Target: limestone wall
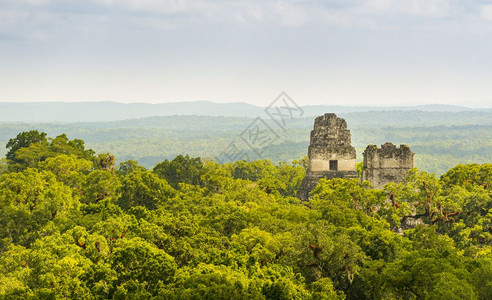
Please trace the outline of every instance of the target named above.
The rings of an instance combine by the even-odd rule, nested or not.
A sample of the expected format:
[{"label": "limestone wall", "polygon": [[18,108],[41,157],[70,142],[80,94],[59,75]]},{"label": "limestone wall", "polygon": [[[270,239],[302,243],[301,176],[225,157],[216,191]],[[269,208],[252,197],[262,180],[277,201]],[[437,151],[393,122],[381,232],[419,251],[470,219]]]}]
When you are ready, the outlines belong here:
[{"label": "limestone wall", "polygon": [[326,172],[333,171],[335,170],[330,170],[329,163],[330,165],[330,160],[336,160],[338,162],[338,166],[337,171],[354,171],[355,169],[356,163],[356,159],[338,159],[338,161],[334,156],[333,158],[329,160],[323,159],[311,159],[309,162],[308,171],[315,172]]},{"label": "limestone wall", "polygon": [[[351,144],[351,136],[350,132],[347,128],[347,124],[345,120],[336,116],[336,114],[330,113],[315,118],[314,127],[311,132],[310,143],[308,150],[309,163],[307,173],[299,191],[298,196],[301,200],[308,200],[308,194],[316,185],[320,178],[357,178],[356,165],[356,153],[355,149]],[[336,167],[330,166],[330,160]]]},{"label": "limestone wall", "polygon": [[390,182],[398,183],[402,181],[410,169],[414,167],[413,160],[414,154],[407,145],[401,145],[397,147],[391,143],[386,143],[379,148],[374,145],[368,145],[363,154],[363,164],[362,181],[367,180],[371,182],[374,187],[379,189],[384,187],[384,185]]},{"label": "limestone wall", "polygon": [[369,168],[413,168],[413,153],[407,145],[401,145],[398,147],[391,143],[385,143],[379,148],[374,145],[369,145],[364,152],[363,158],[364,160],[364,167]]}]

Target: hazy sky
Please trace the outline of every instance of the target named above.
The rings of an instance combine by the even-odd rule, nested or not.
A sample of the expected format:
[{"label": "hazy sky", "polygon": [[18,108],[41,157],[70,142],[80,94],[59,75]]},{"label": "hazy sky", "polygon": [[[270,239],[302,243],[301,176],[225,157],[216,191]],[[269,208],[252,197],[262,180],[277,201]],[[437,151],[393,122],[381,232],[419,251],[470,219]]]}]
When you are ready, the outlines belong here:
[{"label": "hazy sky", "polygon": [[304,0],[271,1],[265,0],[160,1],[154,0],[0,0],[0,101],[83,101],[166,102],[204,100],[220,102],[242,101],[267,106],[281,91],[285,91],[300,104],[389,105],[442,103],[492,108],[492,1],[482,0]]}]

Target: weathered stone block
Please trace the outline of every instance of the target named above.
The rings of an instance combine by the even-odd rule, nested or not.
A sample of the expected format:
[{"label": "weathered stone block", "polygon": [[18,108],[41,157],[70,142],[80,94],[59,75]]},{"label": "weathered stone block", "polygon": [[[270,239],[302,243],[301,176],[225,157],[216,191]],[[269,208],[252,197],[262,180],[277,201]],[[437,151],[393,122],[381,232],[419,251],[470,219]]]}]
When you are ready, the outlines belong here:
[{"label": "weathered stone block", "polygon": [[297,196],[302,200],[307,201],[309,196],[309,192],[315,187],[320,178],[357,178],[356,163],[356,153],[355,149],[351,144],[351,137],[350,130],[348,130],[346,121],[332,113],[328,113],[316,118],[314,123],[314,127],[311,132],[310,143],[308,150],[309,163],[307,172]]},{"label": "weathered stone block", "polygon": [[379,189],[383,188],[386,183],[393,182],[398,183],[402,181],[410,169],[413,168],[413,160],[414,154],[407,145],[401,145],[397,147],[391,143],[387,142],[379,148],[374,145],[368,145],[363,154],[363,165],[362,180],[369,180],[375,188]]}]

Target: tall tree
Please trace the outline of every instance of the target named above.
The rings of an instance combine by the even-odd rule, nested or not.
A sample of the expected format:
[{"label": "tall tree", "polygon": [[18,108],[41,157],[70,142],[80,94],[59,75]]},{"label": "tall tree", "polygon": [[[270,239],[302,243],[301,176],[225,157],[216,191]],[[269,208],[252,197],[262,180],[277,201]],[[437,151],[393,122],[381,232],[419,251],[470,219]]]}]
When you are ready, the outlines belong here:
[{"label": "tall tree", "polygon": [[46,133],[35,130],[30,131],[22,132],[18,134],[15,138],[11,138],[5,147],[10,150],[8,152],[5,157],[10,160],[15,160],[15,152],[20,149],[28,147],[32,144],[40,142],[47,142]]}]

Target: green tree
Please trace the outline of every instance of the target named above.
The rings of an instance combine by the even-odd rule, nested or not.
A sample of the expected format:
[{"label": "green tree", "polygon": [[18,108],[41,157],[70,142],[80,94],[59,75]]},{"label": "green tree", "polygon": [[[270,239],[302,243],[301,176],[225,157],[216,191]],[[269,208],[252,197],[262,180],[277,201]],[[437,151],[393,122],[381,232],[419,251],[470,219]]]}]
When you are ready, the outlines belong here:
[{"label": "green tree", "polygon": [[140,284],[151,294],[156,294],[159,286],[173,281],[177,268],[173,258],[165,252],[154,245],[138,238],[132,239],[122,239],[118,241],[111,256],[111,265],[118,275],[118,280],[115,285],[118,286],[117,292],[121,298],[125,293],[127,297],[132,293],[128,289],[131,285]]},{"label": "green tree", "polygon": [[82,202],[87,203],[97,203],[102,200],[109,199],[115,201],[117,200],[120,194],[120,190],[121,184],[119,179],[116,175],[109,171],[103,170],[94,170],[87,175],[82,190]]},{"label": "green tree", "polygon": [[196,185],[200,185],[200,178],[202,174],[203,168],[203,163],[199,157],[193,158],[188,155],[177,155],[172,161],[166,160],[156,165],[153,170],[158,176],[164,179],[174,188],[178,188],[178,183],[184,183]]},{"label": "green tree", "polygon": [[130,173],[137,171],[146,171],[146,168],[140,165],[139,164],[139,163],[133,160],[130,160],[120,163],[119,170],[118,168],[119,173],[123,175],[127,175]]},{"label": "green tree", "polygon": [[35,130],[30,131],[22,132],[18,134],[15,138],[11,138],[5,147],[10,150],[8,152],[6,155],[6,158],[12,161],[16,160],[15,156],[15,152],[20,149],[28,147],[32,144],[37,143],[47,142],[46,133]]},{"label": "green tree", "polygon": [[74,154],[68,155],[63,154],[54,157],[48,158],[44,161],[39,163],[38,168],[40,170],[44,170],[52,172],[56,176],[58,181],[65,183],[65,184],[74,188],[80,190],[84,182],[85,176],[93,166],[91,161],[86,160],[77,158]]},{"label": "green tree", "polygon": [[400,297],[405,298],[414,297],[418,299],[438,299],[441,297],[451,297],[451,299],[477,299],[471,284],[471,274],[468,270],[466,264],[466,259],[454,250],[453,241],[449,238],[438,234],[433,227],[427,228],[420,226],[406,233],[413,244],[413,249],[403,253],[400,259],[392,263],[388,264],[382,273],[384,277],[384,288],[393,292]]},{"label": "green tree", "polygon": [[14,171],[22,170],[28,167],[35,168],[37,167],[39,163],[50,157],[54,157],[60,154],[70,155],[74,155],[78,158],[94,161],[94,151],[90,149],[86,151],[83,141],[77,139],[73,140],[69,140],[65,134],[62,134],[53,139],[51,138],[47,139],[45,133],[40,133],[36,131],[20,133],[15,139],[11,139],[7,145],[10,150],[7,155],[10,163],[10,169]]},{"label": "green tree", "polygon": [[40,172],[34,169],[28,169],[19,173],[11,173],[5,174],[0,177],[0,238],[9,238],[12,242],[24,245],[29,245],[38,235],[42,230],[47,233],[59,230],[55,226],[60,226],[69,220],[70,214],[78,208],[79,202],[73,199],[71,190],[56,180],[55,176],[50,172]]},{"label": "green tree", "polygon": [[116,160],[114,156],[109,153],[105,153],[103,154],[99,154],[96,159],[97,163],[96,165],[96,169],[114,172],[116,168]]},{"label": "green tree", "polygon": [[92,149],[85,149],[85,141],[78,139],[70,140],[66,134],[61,134],[54,138],[55,139],[50,139],[50,143],[49,148],[52,152],[57,153],[70,155],[71,154],[75,155],[79,158],[93,161],[95,153]]},{"label": "green tree", "polygon": [[458,185],[467,188],[467,189],[474,185],[482,186],[487,189],[491,186],[492,180],[492,164],[487,164],[480,165],[476,164],[472,164],[464,165],[460,164],[454,167],[442,175],[441,179],[445,186],[448,188],[454,185]]},{"label": "green tree", "polygon": [[134,206],[143,206],[151,210],[156,209],[159,204],[167,200],[175,195],[175,191],[165,180],[160,178],[152,172],[148,171],[145,172],[137,171],[127,175],[122,179],[121,196],[119,200],[119,205],[126,210]]},{"label": "green tree", "polygon": [[0,175],[1,175],[8,172],[8,160],[5,158],[1,158],[0,161]]}]

